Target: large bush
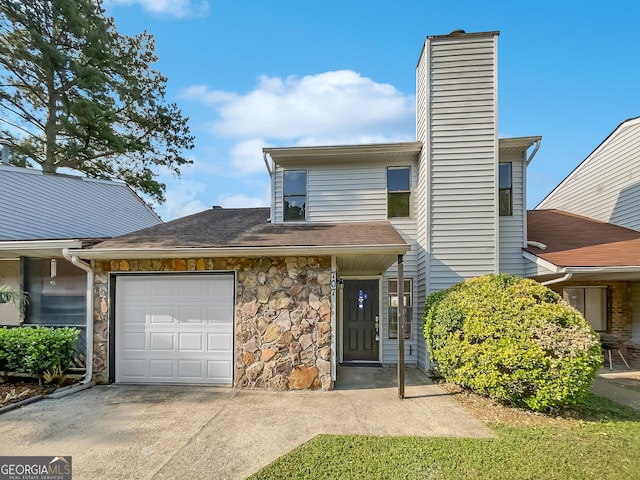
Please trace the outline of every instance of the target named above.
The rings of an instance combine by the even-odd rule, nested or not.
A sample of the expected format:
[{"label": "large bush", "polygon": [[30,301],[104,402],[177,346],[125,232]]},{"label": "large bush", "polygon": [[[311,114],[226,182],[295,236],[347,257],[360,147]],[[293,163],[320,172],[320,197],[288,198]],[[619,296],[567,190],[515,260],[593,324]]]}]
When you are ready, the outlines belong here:
[{"label": "large bush", "polygon": [[478,277],[430,295],[427,300],[424,318],[424,333],[431,356],[444,379],[488,396],[506,404],[528,408],[535,411],[545,411],[550,408],[575,404],[584,397],[603,359],[598,336],[579,313],[554,292],[534,281],[504,274]]},{"label": "large bush", "polygon": [[74,346],[79,334],[79,330],[74,328],[51,328],[38,326],[34,328],[28,327],[6,328],[0,328],[0,370],[4,370],[28,374],[33,376],[40,377],[47,371],[52,371],[58,368],[65,370],[70,364],[74,354]]}]

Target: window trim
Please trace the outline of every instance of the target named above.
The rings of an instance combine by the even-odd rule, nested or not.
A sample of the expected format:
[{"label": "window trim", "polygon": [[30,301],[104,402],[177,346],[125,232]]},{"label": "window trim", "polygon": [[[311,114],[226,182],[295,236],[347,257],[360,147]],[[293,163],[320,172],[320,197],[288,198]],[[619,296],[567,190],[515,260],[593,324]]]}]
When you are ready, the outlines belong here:
[{"label": "window trim", "polygon": [[[412,191],[412,165],[394,165],[392,166],[387,166],[386,171],[386,185],[387,197],[386,201],[387,219],[396,218],[400,219],[405,218],[413,218]],[[407,215],[390,216],[389,207],[389,199],[391,194],[408,194],[409,199],[408,204],[408,210]],[[408,170],[408,190],[389,190],[389,170]]]},{"label": "window trim", "polygon": [[597,330],[586,317],[586,313],[580,312],[584,317],[588,324],[597,332],[605,332],[609,331],[610,323],[610,312],[611,292],[610,287],[603,285],[567,285],[563,287],[562,296],[565,301],[570,304],[569,299],[565,295],[566,290],[583,290],[583,309],[586,309],[586,290],[600,290],[604,293],[603,304],[601,308],[604,315],[603,321],[604,325],[604,329],[600,330]]},{"label": "window trim", "polygon": [[[509,217],[513,215],[513,162],[499,162],[498,165],[498,212],[499,216]],[[503,165],[509,165],[510,187],[506,188],[502,188],[500,185],[500,167]],[[502,195],[503,191],[509,191],[509,213],[502,213],[501,203]]]},{"label": "window trim", "polygon": [[[405,340],[412,340],[413,336],[413,302],[414,298],[413,285],[414,285],[413,278],[404,277],[405,286],[404,295],[409,297],[409,305],[405,304]],[[396,308],[396,320],[397,318],[397,307],[392,307],[391,300],[392,295],[390,285],[392,281],[396,281],[396,291],[394,296],[397,297],[397,277],[387,278],[387,306],[387,339],[392,340],[398,340],[397,327],[397,322],[396,324],[395,333],[392,337],[390,309],[392,308]],[[406,282],[409,282],[409,288],[406,288]]]},{"label": "window trim", "polygon": [[[283,169],[282,174],[282,221],[287,223],[304,222],[307,220],[307,212],[308,190],[308,169]],[[286,173],[294,173],[297,172],[305,172],[305,191],[304,195],[300,194],[286,195],[285,191]],[[304,212],[304,218],[287,219],[286,215],[287,209],[285,205],[285,199],[291,197],[300,198],[304,198],[303,208]]]}]

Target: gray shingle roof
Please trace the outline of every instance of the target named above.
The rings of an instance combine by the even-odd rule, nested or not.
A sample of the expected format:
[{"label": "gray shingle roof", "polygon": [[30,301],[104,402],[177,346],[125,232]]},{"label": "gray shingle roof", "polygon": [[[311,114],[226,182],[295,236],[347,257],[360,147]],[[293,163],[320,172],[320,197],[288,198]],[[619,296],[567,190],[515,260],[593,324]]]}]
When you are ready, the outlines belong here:
[{"label": "gray shingle roof", "polygon": [[0,241],[50,239],[102,238],[116,236],[161,223],[157,216],[125,183],[90,179],[67,175],[44,174],[40,171],[4,165],[0,165]]},{"label": "gray shingle roof", "polygon": [[318,246],[378,245],[404,245],[405,241],[390,223],[386,221],[336,224],[328,223],[295,223],[275,224],[269,223],[269,208],[244,208],[240,209],[212,209],[105,241],[95,245],[95,249],[138,249],[195,248],[255,247]]}]

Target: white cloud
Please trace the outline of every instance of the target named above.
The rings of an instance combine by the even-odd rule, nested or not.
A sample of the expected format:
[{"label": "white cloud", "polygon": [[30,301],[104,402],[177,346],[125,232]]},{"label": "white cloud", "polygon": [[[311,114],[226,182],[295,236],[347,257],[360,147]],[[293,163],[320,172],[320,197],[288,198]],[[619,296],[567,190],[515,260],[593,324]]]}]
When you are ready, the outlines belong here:
[{"label": "white cloud", "polygon": [[242,194],[225,194],[218,197],[218,203],[216,203],[224,208],[242,208],[263,207],[267,207],[270,205],[268,193],[265,197],[253,197]]},{"label": "white cloud", "polygon": [[167,182],[167,187],[165,197],[166,201],[161,205],[156,207],[156,211],[164,221],[193,214],[208,209],[212,205],[207,205],[195,196],[199,194],[205,193],[207,189],[207,185],[203,183],[181,179],[175,179],[171,182]]},{"label": "white cloud", "polygon": [[244,95],[225,91],[211,90],[200,85],[192,87],[183,93],[185,97],[204,102],[213,107],[217,115],[213,125],[213,133],[222,137],[241,139],[264,138],[276,143],[296,143],[303,138],[332,138],[337,143],[356,143],[364,138],[384,138],[386,142],[393,138],[404,137],[413,130],[415,111],[413,96],[405,95],[390,85],[378,83],[351,70],[342,70],[301,77],[290,76],[285,79],[263,76],[254,90]]},{"label": "white cloud", "polygon": [[261,139],[250,139],[237,142],[231,149],[229,155],[231,164],[235,172],[254,174],[252,173],[266,172],[266,168],[262,154],[262,148],[266,146],[265,142]]},{"label": "white cloud", "polygon": [[171,16],[176,18],[205,16],[209,10],[209,4],[207,0],[108,0],[105,4],[120,4],[127,5],[138,4],[146,11],[153,14]]}]

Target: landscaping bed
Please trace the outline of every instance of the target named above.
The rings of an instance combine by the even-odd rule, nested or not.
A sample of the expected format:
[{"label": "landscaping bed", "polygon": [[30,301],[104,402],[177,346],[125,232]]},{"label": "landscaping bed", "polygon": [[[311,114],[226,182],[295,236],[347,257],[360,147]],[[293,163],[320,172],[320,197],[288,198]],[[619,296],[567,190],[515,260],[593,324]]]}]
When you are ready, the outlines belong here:
[{"label": "landscaping bed", "polygon": [[10,404],[19,402],[35,396],[42,395],[49,393],[55,389],[44,385],[39,384],[38,380],[29,378],[9,377],[4,383],[0,383],[0,408],[4,407]]}]

